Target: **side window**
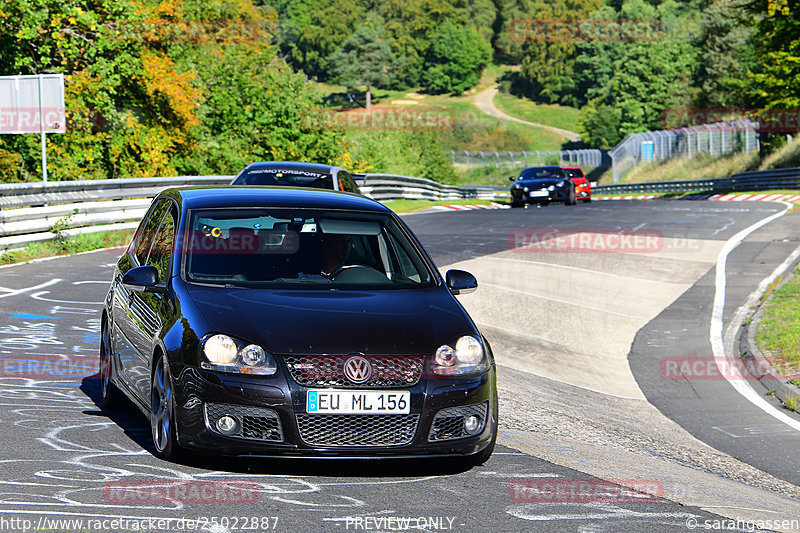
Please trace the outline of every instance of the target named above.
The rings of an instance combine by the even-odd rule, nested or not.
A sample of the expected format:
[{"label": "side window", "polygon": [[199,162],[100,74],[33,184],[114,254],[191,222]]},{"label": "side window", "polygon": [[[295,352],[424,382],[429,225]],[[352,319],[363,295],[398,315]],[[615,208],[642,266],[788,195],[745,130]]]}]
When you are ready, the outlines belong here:
[{"label": "side window", "polygon": [[170,200],[162,197],[158,202],[150,211],[148,217],[140,227],[138,238],[135,250],[135,256],[139,265],[145,265],[153,238],[166,210],[170,204]]},{"label": "side window", "polygon": [[176,210],[173,208],[164,218],[156,234],[152,244],[146,264],[157,268],[159,281],[166,281],[171,275],[171,262],[175,231],[175,224]]},{"label": "side window", "polygon": [[359,189],[354,179],[347,172],[341,171],[337,174],[337,177],[339,186],[339,190],[346,191],[344,192],[360,193]]}]

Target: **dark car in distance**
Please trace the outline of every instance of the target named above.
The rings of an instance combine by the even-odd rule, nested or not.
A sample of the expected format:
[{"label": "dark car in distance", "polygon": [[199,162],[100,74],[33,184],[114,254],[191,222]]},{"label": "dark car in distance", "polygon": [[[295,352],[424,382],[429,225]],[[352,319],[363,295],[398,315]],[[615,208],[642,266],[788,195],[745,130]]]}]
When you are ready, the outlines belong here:
[{"label": "dark car in distance", "polygon": [[443,278],[412,232],[398,216],[378,202],[354,194],[298,188],[231,187],[169,189],[158,195],[116,266],[101,316],[100,377],[103,401],[111,408],[123,393],[150,419],[155,453],[162,458],[175,459],[183,448],[223,455],[317,457],[457,457],[471,465],[486,461],[494,448],[498,422],[495,362],[489,345],[454,295],[474,290],[478,283],[470,273],[450,269]]},{"label": "dark car in distance", "polygon": [[510,189],[512,207],[521,207],[531,203],[563,202],[567,205],[576,205],[575,185],[567,176],[563,169],[557,166],[538,166],[523,169],[518,177],[510,177],[510,181],[514,182]]},{"label": "dark car in distance", "polygon": [[314,163],[269,161],[252,163],[239,172],[231,183],[233,185],[258,185],[281,186],[293,186],[334,190],[355,193],[359,193],[359,188],[351,174],[341,167]]}]

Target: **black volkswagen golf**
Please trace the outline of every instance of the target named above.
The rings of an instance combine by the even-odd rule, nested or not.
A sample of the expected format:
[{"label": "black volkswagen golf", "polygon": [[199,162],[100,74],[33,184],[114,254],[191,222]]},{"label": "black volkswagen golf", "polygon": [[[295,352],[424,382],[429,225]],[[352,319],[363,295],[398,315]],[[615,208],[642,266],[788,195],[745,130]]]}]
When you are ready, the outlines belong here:
[{"label": "black volkswagen golf", "polygon": [[510,176],[510,181],[514,182],[510,189],[512,203],[512,207],[522,207],[529,203],[548,203],[552,201],[563,202],[567,205],[576,205],[576,199],[575,186],[560,166],[543,166],[541,167],[530,167],[523,169],[517,178]]},{"label": "black volkswagen golf", "polygon": [[444,278],[403,221],[382,204],[355,194],[297,188],[228,187],[171,189],[157,196],[116,268],[102,314],[100,357],[102,397],[109,408],[124,394],[149,417],[157,456],[174,459],[182,448],[227,455],[318,457],[389,457],[456,456],[474,465],[486,461],[494,448],[498,424],[495,367],[491,349],[454,295],[477,288],[475,277],[463,271],[449,270]]}]

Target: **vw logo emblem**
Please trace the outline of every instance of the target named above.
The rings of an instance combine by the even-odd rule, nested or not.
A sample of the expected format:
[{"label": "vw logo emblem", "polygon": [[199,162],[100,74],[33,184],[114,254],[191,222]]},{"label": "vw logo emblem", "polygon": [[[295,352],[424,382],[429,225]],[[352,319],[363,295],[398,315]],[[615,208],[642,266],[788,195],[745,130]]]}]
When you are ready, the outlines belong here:
[{"label": "vw logo emblem", "polygon": [[372,367],[369,361],[365,358],[361,356],[354,356],[346,359],[344,366],[344,372],[346,377],[351,381],[355,383],[362,383],[368,380],[372,374]]}]

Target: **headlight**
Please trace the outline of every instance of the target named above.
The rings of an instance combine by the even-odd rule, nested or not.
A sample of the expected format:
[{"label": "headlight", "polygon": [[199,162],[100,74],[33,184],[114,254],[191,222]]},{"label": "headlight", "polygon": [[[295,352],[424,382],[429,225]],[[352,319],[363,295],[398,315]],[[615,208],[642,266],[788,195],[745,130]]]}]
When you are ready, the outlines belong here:
[{"label": "headlight", "polygon": [[259,346],[251,344],[241,350],[242,360],[247,366],[257,366],[263,364],[266,359],[266,352]]},{"label": "headlight", "polygon": [[201,361],[201,368],[226,372],[265,375],[273,375],[277,370],[277,365],[273,357],[260,346],[237,341],[227,335],[217,334],[206,339],[203,345],[203,352],[206,360]]},{"label": "headlight", "polygon": [[476,373],[484,371],[487,366],[482,344],[479,340],[472,336],[463,336],[457,340],[454,348],[449,345],[444,345],[437,349],[432,367],[433,373],[439,375],[460,375]]},{"label": "headlight", "polygon": [[553,191],[555,190],[555,186],[553,185],[552,185],[547,188],[549,191]]},{"label": "headlight", "polygon": [[561,181],[556,184],[557,187],[563,187],[565,184],[565,182],[563,181]]},{"label": "headlight", "polygon": [[235,362],[238,351],[235,341],[230,337],[226,335],[214,335],[207,340],[204,346],[204,353],[210,362],[216,364],[229,364]]}]

